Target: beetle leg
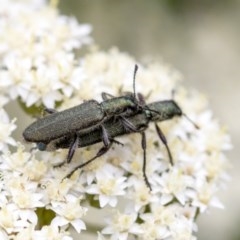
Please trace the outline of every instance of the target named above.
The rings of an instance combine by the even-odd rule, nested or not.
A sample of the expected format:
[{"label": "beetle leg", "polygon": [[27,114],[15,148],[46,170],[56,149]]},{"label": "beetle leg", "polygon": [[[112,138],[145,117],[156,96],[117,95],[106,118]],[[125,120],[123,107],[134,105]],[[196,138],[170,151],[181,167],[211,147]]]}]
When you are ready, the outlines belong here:
[{"label": "beetle leg", "polygon": [[104,92],[101,93],[102,98],[104,101],[109,99],[114,98],[114,96],[108,93]]},{"label": "beetle leg", "polygon": [[[125,118],[120,116],[119,118],[120,118],[124,127],[127,132],[139,132],[140,130],[135,127],[130,121]],[[110,140],[109,136],[105,127],[103,126],[105,125],[101,125],[102,131],[102,139],[105,146],[107,146],[112,142],[113,142],[123,145],[123,144],[117,141],[112,139]]]},{"label": "beetle leg", "polygon": [[109,146],[111,143],[106,129],[103,124],[102,126],[101,124],[102,132],[102,139],[105,147]]},{"label": "beetle leg", "polygon": [[94,161],[96,159],[103,155],[109,150],[112,145],[112,142],[109,142],[111,143],[107,146],[103,146],[94,157],[87,161],[82,164],[79,165],[74,168],[65,178],[67,178],[71,177],[71,176],[76,170],[80,169]]},{"label": "beetle leg", "polygon": [[137,132],[138,130],[127,118],[123,117],[119,116],[121,117],[119,117],[123,125],[124,129],[128,132]]},{"label": "beetle leg", "polygon": [[143,151],[143,168],[142,168],[144,180],[147,186],[150,190],[151,191],[152,189],[147,177],[146,172],[146,136],[145,132],[141,132],[142,139],[141,144]]},{"label": "beetle leg", "polygon": [[142,106],[146,105],[145,98],[141,93],[138,93],[137,95],[138,97],[139,105]]},{"label": "beetle leg", "polygon": [[124,144],[119,141],[115,140],[116,139],[111,139],[111,142],[119,145],[124,146]]},{"label": "beetle leg", "polygon": [[102,139],[105,147],[107,147],[113,143],[114,143],[124,146],[124,144],[116,140],[111,138],[112,139],[110,139],[106,129],[103,124],[102,126],[101,124],[102,132]]},{"label": "beetle leg", "polygon": [[74,139],[69,148],[68,154],[66,160],[66,161],[64,161],[54,166],[55,167],[60,167],[64,165],[65,163],[66,162],[69,164],[70,163],[72,159],[76,149],[78,148],[79,138],[77,134],[75,134],[74,137]]},{"label": "beetle leg", "polygon": [[168,146],[167,140],[165,136],[159,126],[155,123],[155,127],[158,135],[162,142],[165,146],[169,157],[170,164],[173,165],[173,160],[171,152]]},{"label": "beetle leg", "polygon": [[143,124],[143,125],[137,128],[136,127],[132,122],[127,119],[128,118],[122,117],[121,116],[119,117],[122,122],[123,127],[124,127],[126,132],[128,133],[128,132],[132,133],[133,132],[141,132],[145,130],[148,126],[148,125]]},{"label": "beetle leg", "polygon": [[77,134],[75,134],[74,139],[74,140],[70,146],[67,157],[67,163],[70,163],[72,159],[76,149],[78,148],[79,138]]}]

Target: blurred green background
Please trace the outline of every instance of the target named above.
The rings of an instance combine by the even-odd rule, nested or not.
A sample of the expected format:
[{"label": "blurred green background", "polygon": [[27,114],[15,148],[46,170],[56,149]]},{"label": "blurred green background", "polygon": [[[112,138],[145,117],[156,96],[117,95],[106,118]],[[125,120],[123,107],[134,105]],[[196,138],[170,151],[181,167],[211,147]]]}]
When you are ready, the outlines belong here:
[{"label": "blurred green background", "polygon": [[184,85],[189,88],[196,88],[207,95],[215,117],[219,118],[221,123],[228,125],[235,149],[228,155],[232,162],[233,167],[230,172],[232,180],[218,196],[225,205],[225,210],[210,209],[210,214],[206,213],[198,219],[199,229],[197,235],[199,240],[240,240],[240,230],[239,226],[240,218],[240,176],[238,156],[240,152],[239,148],[240,136],[239,120],[240,116],[240,29],[240,1],[233,0],[149,0],[62,0],[59,4],[60,11],[64,14],[76,16],[80,22],[90,23],[93,27],[93,37],[98,45],[103,49],[108,49],[115,45],[122,51],[127,52],[139,59],[147,57],[163,60],[182,72],[185,79]]}]

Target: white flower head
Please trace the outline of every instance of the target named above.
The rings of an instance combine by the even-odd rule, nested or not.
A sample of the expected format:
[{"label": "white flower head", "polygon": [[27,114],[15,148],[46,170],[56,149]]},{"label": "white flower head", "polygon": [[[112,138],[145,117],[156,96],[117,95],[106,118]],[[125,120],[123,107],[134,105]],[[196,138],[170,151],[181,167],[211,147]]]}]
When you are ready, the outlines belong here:
[{"label": "white flower head", "polygon": [[[85,215],[92,215],[89,206],[96,207],[100,211],[110,206],[115,208],[105,222],[101,221],[102,226],[97,228],[99,239],[184,239],[195,240],[196,222],[197,215],[207,211],[210,206],[223,207],[215,193],[220,190],[227,178],[226,170],[229,164],[224,152],[231,149],[230,138],[223,127],[215,120],[204,96],[196,91],[189,91],[180,85],[181,74],[164,63],[150,63],[146,65],[138,63],[139,67],[136,76],[136,93],[140,92],[134,102],[139,108],[138,114],[149,121],[138,131],[130,130],[120,123],[129,118],[128,111],[121,115],[114,114],[114,119],[104,115],[103,120],[77,133],[85,135],[78,139],[80,145],[86,143],[84,147],[76,150],[70,163],[66,163],[59,167],[53,166],[66,160],[75,135],[66,135],[61,138],[51,140],[47,145],[47,151],[36,151],[37,147],[31,151],[27,150],[11,136],[16,126],[15,120],[11,121],[3,108],[0,112],[0,186],[1,190],[0,203],[0,227],[5,231],[1,235],[17,239],[59,239],[68,240],[73,239],[68,228],[72,227],[78,234],[90,228],[85,220]],[[5,81],[0,81],[0,106],[4,107],[8,102],[18,98],[25,107],[44,105],[51,109],[58,103],[60,111],[83,103],[88,104],[88,100],[94,99],[102,112],[101,93],[105,92],[113,96],[130,96],[126,92],[133,92],[133,74],[136,61],[128,55],[120,52],[115,48],[107,52],[95,50],[78,59],[74,51],[91,42],[89,35],[92,27],[80,24],[73,18],[59,15],[56,9],[47,5],[45,1],[38,0],[31,2],[2,1],[0,12],[0,77]],[[173,89],[175,90],[174,101],[191,120],[198,125],[199,129],[185,117],[175,117],[168,121],[157,122],[160,130],[154,126],[151,116],[158,113],[147,106],[171,99]],[[121,130],[118,137],[114,138],[111,148],[105,151],[106,137],[112,134],[107,132],[115,122],[120,124],[113,132]],[[70,172],[81,164],[87,164],[70,174]],[[103,136],[101,131],[103,124],[107,133]],[[55,144],[61,140],[66,141],[59,145]],[[145,96],[146,106],[142,103]],[[169,110],[164,109],[159,115]],[[85,163],[92,159],[90,164]],[[141,117],[138,123],[142,123]],[[57,149],[63,147],[67,149]]]}]

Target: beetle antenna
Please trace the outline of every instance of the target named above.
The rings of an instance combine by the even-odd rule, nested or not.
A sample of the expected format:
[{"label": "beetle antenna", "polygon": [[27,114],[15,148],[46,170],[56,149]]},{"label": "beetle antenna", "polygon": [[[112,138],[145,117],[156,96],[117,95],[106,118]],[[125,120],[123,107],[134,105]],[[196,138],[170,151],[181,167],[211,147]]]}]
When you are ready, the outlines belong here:
[{"label": "beetle antenna", "polygon": [[192,120],[184,113],[181,114],[189,121],[189,122],[193,124],[193,125],[196,129],[200,129],[200,127]]},{"label": "beetle antenna", "polygon": [[134,99],[136,99],[136,86],[135,88],[136,84],[135,86],[136,78],[136,74],[138,69],[138,65],[136,63],[134,68],[133,83],[133,89]]},{"label": "beetle antenna", "polygon": [[[183,115],[192,125],[193,123],[193,125],[196,129],[200,129],[200,127],[192,120],[184,113],[182,113],[182,117]],[[175,89],[172,89],[171,94],[172,95],[172,99],[174,99],[175,93]]]}]

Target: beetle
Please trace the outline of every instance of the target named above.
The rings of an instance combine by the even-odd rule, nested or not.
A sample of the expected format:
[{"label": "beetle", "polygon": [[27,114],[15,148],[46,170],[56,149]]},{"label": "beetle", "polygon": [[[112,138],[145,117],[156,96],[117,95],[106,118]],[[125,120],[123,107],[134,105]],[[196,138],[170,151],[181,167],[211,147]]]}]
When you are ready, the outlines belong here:
[{"label": "beetle", "polygon": [[56,112],[50,109],[45,109],[50,114],[34,122],[24,130],[23,135],[24,139],[29,142],[45,142],[47,143],[62,136],[70,134],[83,129],[89,128],[103,122],[107,119],[113,116],[117,116],[122,114],[127,109],[133,109],[136,105],[129,95],[124,96],[112,98],[99,103],[97,101],[93,100],[86,101],[79,105],[65,110],[60,112]]},{"label": "beetle", "polygon": [[[119,142],[115,140],[115,137],[121,136],[127,134],[136,133],[140,133],[142,138],[141,144],[143,151],[143,174],[145,182],[149,189],[151,190],[151,186],[147,177],[146,172],[146,147],[147,149],[145,129],[146,130],[150,122],[154,122],[156,130],[158,136],[165,146],[168,154],[171,165],[173,165],[173,161],[171,152],[168,145],[166,138],[157,123],[163,121],[172,119],[174,117],[179,117],[185,115],[180,108],[177,103],[173,100],[166,100],[151,103],[147,105],[144,110],[133,115],[127,117],[126,120],[132,124],[133,128],[128,128],[123,124],[121,119],[119,118],[114,119],[112,118],[104,122],[103,124],[108,134],[109,144],[102,147],[93,158],[75,167],[66,177],[70,177],[77,169],[82,168],[107,152],[111,147],[113,143],[119,144]],[[42,150],[53,151],[59,149],[69,148],[72,157],[77,147],[84,147],[92,145],[97,143],[102,142],[102,130],[100,126],[96,127],[98,128],[82,131],[76,132],[77,138],[77,143],[75,140],[76,136],[73,134],[66,135],[60,138],[54,140],[47,144],[41,143],[37,143],[38,150]]]}]

